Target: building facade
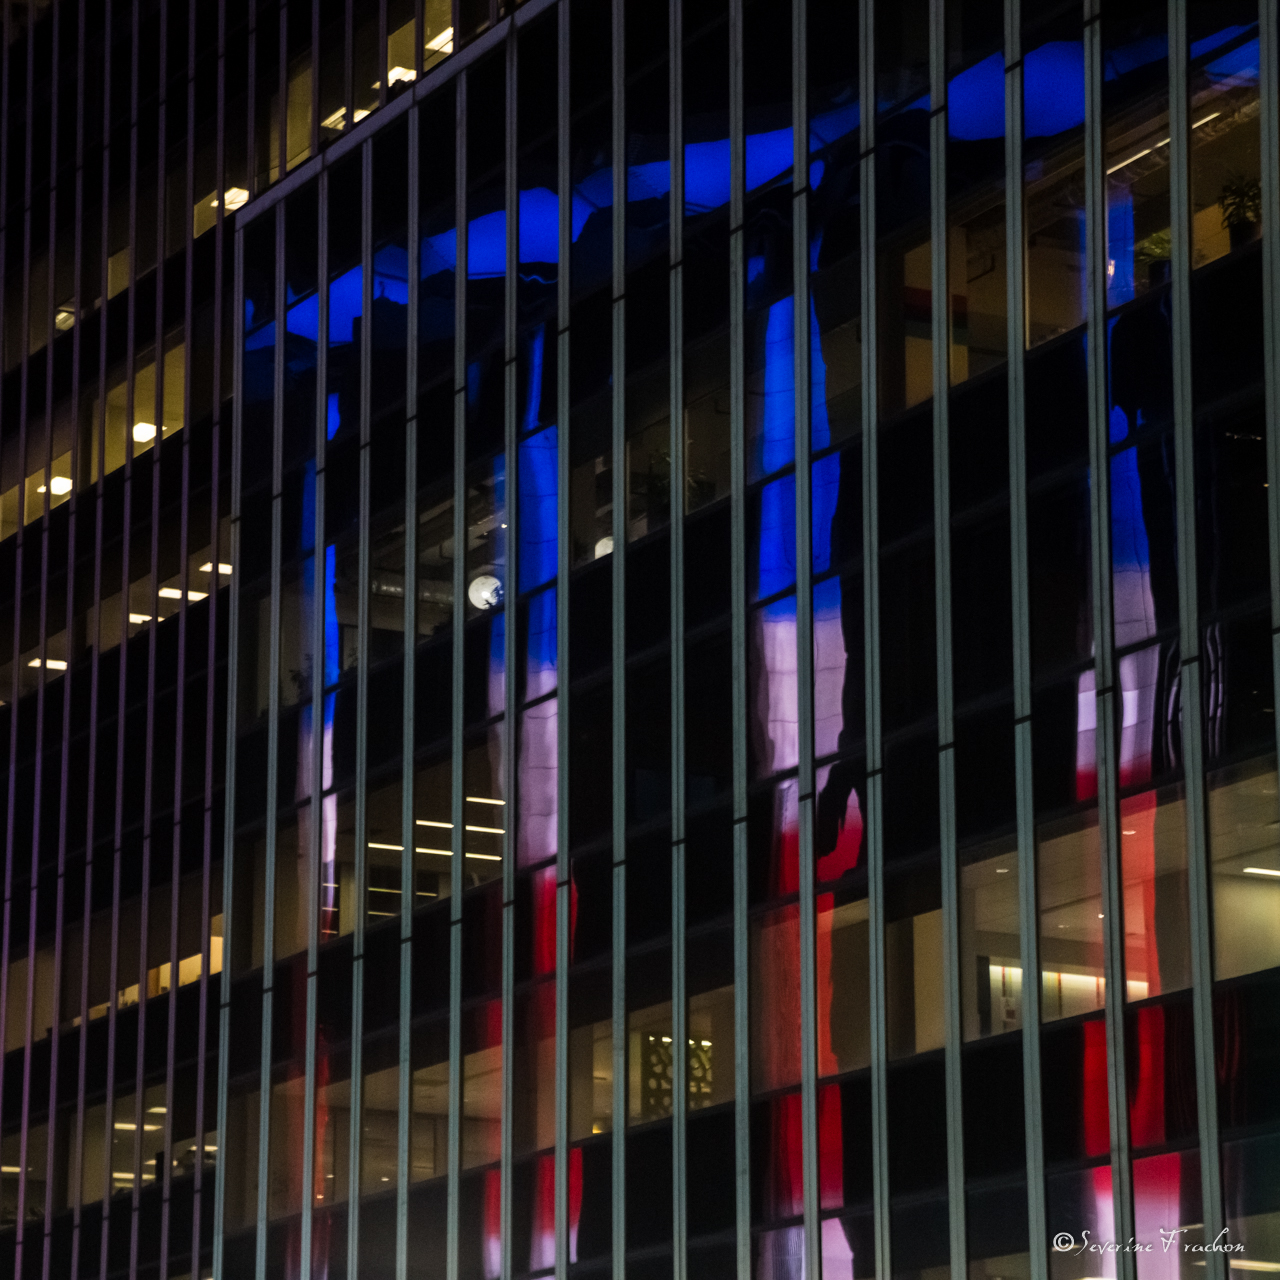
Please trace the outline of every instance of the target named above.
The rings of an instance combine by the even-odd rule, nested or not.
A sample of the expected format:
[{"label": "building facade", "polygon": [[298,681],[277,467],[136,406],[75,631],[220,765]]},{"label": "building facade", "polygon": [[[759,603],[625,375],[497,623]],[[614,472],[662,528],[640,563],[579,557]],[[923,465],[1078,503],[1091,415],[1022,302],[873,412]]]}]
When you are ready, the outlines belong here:
[{"label": "building facade", "polygon": [[0,530],[1,729],[8,767],[0,1105],[0,1271],[25,1277],[871,1280],[1240,1280],[1280,1269],[1280,809],[1274,696],[1280,628],[1280,17],[1272,0],[524,0],[276,0],[86,5],[55,1],[6,9]]}]

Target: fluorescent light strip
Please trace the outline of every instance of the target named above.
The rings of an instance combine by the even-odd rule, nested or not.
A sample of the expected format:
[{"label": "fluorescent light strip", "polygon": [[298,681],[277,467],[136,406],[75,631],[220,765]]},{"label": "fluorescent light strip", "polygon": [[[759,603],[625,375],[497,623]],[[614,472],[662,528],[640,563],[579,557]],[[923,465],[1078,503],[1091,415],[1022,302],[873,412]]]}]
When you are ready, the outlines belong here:
[{"label": "fluorescent light strip", "polygon": [[1254,867],[1247,867],[1242,870],[1244,874],[1258,875],[1262,876],[1280,878],[1280,870]]},{"label": "fluorescent light strip", "polygon": [[[1150,154],[1161,147],[1168,145],[1170,138],[1166,137],[1165,139],[1147,148],[1132,155],[1125,160],[1107,169],[1107,176],[1111,175],[1133,163],[1137,160]],[[1192,124],[1191,129],[1198,128],[1221,114],[1220,112],[1215,112]]]},{"label": "fluorescent light strip", "polygon": [[464,829],[471,832],[487,833],[490,834],[505,834],[504,829],[495,828],[491,827],[467,824]]},{"label": "fluorescent light strip", "polygon": [[495,799],[483,797],[469,796],[465,796],[466,802],[485,804],[499,806],[505,806],[505,801],[500,799]]}]

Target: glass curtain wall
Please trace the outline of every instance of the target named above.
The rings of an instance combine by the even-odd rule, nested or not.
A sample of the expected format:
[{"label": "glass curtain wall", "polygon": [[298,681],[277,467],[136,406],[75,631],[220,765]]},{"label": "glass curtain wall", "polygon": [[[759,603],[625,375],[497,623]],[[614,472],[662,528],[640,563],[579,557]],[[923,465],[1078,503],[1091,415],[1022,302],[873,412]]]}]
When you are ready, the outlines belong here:
[{"label": "glass curtain wall", "polygon": [[[287,196],[251,204],[238,240],[242,337],[228,1009],[253,1030],[227,1051],[221,1259],[261,1274],[455,1274],[468,1280],[547,1275],[866,1276],[1191,1276],[1199,1245],[1226,1231],[1244,1270],[1277,1267],[1277,1123],[1264,1086],[1280,967],[1271,586],[1263,249],[1277,238],[1260,193],[1275,177],[1273,29],[1254,8],[1103,0],[1096,23],[1079,6],[987,1],[652,5],[563,3],[466,17],[484,49],[412,88],[413,102]],[[1078,1250],[1088,1240],[1153,1245],[1126,1258]],[[111,1095],[141,1115],[143,1088]]]}]

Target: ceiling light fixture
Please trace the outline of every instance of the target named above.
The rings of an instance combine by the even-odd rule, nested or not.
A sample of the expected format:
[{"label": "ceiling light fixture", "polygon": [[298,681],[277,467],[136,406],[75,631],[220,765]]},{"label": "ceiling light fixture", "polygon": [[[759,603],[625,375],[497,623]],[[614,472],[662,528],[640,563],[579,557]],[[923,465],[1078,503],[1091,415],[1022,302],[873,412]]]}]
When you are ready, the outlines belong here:
[{"label": "ceiling light fixture", "polygon": [[473,607],[480,610],[487,610],[501,605],[503,598],[503,590],[501,580],[490,574],[479,574],[468,586],[468,598]]}]

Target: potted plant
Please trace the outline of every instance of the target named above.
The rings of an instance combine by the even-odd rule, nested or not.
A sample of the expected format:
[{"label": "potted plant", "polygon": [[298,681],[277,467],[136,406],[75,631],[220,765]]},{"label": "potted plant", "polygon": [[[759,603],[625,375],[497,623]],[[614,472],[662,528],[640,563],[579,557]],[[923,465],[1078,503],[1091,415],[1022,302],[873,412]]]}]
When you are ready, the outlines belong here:
[{"label": "potted plant", "polygon": [[1222,225],[1228,230],[1231,250],[1235,250],[1253,241],[1261,233],[1262,197],[1260,181],[1245,174],[1234,173],[1229,175],[1222,188],[1218,203],[1222,211]]}]

